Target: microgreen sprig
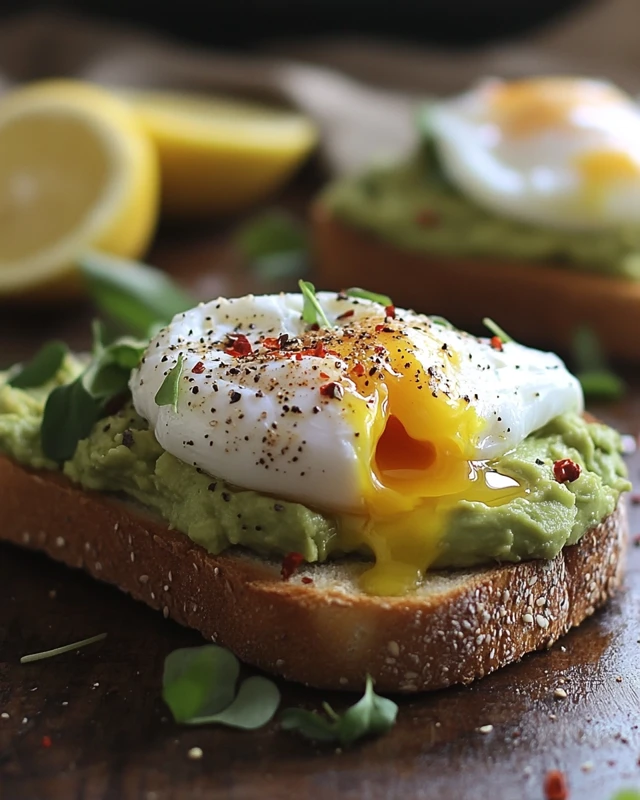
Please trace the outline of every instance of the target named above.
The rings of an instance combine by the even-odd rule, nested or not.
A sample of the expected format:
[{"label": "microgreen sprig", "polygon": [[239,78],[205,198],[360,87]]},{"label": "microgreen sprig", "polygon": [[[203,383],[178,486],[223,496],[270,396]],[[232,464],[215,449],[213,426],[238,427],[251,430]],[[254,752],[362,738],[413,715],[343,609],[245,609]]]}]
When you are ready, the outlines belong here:
[{"label": "microgreen sprig", "polygon": [[323,328],[331,329],[333,326],[329,321],[317,298],[315,287],[311,282],[300,279],[298,283],[301,292],[303,296],[303,306],[302,317],[303,321],[309,325],[320,324]]},{"label": "microgreen sprig", "polygon": [[482,319],[484,325],[493,335],[498,337],[503,343],[512,342],[515,340],[510,336],[494,321],[490,318],[486,317]]},{"label": "microgreen sprig", "polygon": [[32,654],[26,655],[20,658],[20,664],[30,663],[54,657],[58,655],[73,651],[78,649],[98,642],[103,640],[107,637],[107,633],[102,633],[77,642],[52,649]]},{"label": "microgreen sprig", "polygon": [[353,287],[346,290],[344,293],[349,297],[364,299],[374,302],[386,307],[393,305],[393,302],[391,298],[385,295],[373,292],[357,287]]},{"label": "microgreen sprig", "polygon": [[183,724],[196,725],[215,723],[250,730],[264,726],[272,719],[280,703],[280,694],[274,682],[260,676],[252,676],[242,682],[236,693],[236,688],[240,667],[238,660],[230,651],[215,645],[207,645],[200,647],[178,649],[166,657],[163,678],[163,698],[169,707],[175,720]]},{"label": "microgreen sprig", "polygon": [[304,709],[292,708],[285,710],[280,719],[283,730],[296,731],[305,737],[315,741],[338,742],[343,745],[349,745],[362,737],[383,734],[395,724],[398,710],[398,705],[388,698],[381,697],[374,692],[372,679],[367,675],[365,692],[362,698],[342,714],[337,714],[328,703],[323,703],[324,716]]}]

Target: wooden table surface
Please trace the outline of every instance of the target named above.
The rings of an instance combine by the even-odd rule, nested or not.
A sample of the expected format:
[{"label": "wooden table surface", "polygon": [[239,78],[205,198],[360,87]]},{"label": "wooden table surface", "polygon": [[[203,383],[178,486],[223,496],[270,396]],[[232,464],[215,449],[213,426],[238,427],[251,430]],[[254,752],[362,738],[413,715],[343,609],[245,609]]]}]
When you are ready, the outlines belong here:
[{"label": "wooden table surface", "polygon": [[[341,752],[309,744],[279,730],[274,722],[264,730],[246,734],[214,727],[182,728],[172,722],[159,696],[164,655],[178,647],[199,644],[202,639],[116,591],[33,554],[2,545],[0,561],[0,800],[55,798],[59,800],[191,800],[214,797],[259,800],[282,798],[435,798],[447,800],[544,800],[543,781],[548,770],[561,769],[567,774],[571,799],[608,800],[620,786],[640,787],[640,549],[630,546],[625,589],[612,603],[548,651],[535,654],[472,685],[401,700],[397,726],[387,735]],[[241,267],[228,245],[229,226],[163,231],[148,259],[177,275],[202,297],[271,289]],[[45,338],[59,334],[76,346],[86,345],[90,309],[79,307],[63,314],[30,315],[23,311],[1,314],[0,339],[4,363],[28,354]],[[640,381],[633,382],[628,398],[617,405],[593,408],[606,420],[635,435],[640,429]],[[32,665],[19,665],[19,656],[103,632],[109,633],[104,643]],[[354,698],[282,684],[285,703],[316,707],[326,698],[339,707]],[[631,506],[631,532],[640,531],[640,510]],[[187,751],[197,745],[205,752],[200,761],[188,760]],[[640,478],[640,458],[629,459],[633,480]],[[564,687],[567,699],[554,698],[554,688]],[[487,724],[494,729],[485,735],[477,730]],[[299,207],[295,189],[288,196]]]}]

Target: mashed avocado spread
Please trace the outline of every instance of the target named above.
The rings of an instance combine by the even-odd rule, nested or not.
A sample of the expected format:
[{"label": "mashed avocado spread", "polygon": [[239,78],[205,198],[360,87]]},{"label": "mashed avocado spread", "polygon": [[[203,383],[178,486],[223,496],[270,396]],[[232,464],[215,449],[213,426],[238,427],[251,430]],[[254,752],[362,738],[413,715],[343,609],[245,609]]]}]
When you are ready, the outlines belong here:
[{"label": "mashed avocado spread", "polygon": [[571,231],[547,228],[505,218],[484,209],[457,191],[443,176],[429,147],[425,146],[414,157],[399,164],[373,167],[359,175],[337,181],[325,192],[322,201],[339,219],[372,233],[402,248],[441,255],[487,257],[545,262],[640,281],[640,227],[601,231]]},{"label": "mashed avocado spread", "polygon": [[[85,488],[123,494],[162,516],[166,521],[214,554],[232,545],[242,545],[261,554],[281,557],[291,552],[301,553],[307,561],[320,561],[342,552],[338,521],[297,503],[232,487],[179,460],[162,449],[145,422],[130,406],[97,422],[88,438],[80,441],[72,458],[61,466],[68,478]],[[575,544],[584,532],[614,510],[620,492],[629,488],[617,433],[605,425],[588,423],[575,414],[562,415],[523,441],[516,449],[491,463],[491,467],[530,488],[528,494],[492,508],[478,502],[461,501],[451,512],[434,567],[462,567],[495,561],[518,561],[531,558],[553,558],[565,544]],[[39,389],[20,390],[3,383],[0,387],[0,451],[26,466],[42,469],[60,469],[41,453],[40,428],[45,401],[52,388],[73,378],[81,368],[69,357],[54,380]],[[558,483],[553,476],[553,461],[570,457],[583,468],[579,478],[571,483]]]}]

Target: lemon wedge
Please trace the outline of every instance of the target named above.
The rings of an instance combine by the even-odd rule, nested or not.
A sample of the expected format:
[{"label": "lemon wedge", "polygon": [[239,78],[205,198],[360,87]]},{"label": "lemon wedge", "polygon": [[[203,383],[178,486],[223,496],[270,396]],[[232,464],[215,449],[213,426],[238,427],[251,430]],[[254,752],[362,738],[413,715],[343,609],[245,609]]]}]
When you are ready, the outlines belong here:
[{"label": "lemon wedge", "polygon": [[141,91],[125,93],[138,118],[157,146],[161,165],[163,211],[179,217],[227,214],[240,211],[263,199],[284,183],[310,152],[317,141],[317,131],[312,122],[299,113],[217,97],[191,95],[168,92]]},{"label": "lemon wedge", "polygon": [[153,145],[141,129],[127,104],[103,90],[81,82],[59,80],[33,84],[6,94],[0,100],[0,295],[40,295],[47,298],[76,292],[81,285],[76,266],[76,259],[88,248],[100,249],[126,258],[137,258],[143,253],[155,228],[159,193],[157,155]]}]

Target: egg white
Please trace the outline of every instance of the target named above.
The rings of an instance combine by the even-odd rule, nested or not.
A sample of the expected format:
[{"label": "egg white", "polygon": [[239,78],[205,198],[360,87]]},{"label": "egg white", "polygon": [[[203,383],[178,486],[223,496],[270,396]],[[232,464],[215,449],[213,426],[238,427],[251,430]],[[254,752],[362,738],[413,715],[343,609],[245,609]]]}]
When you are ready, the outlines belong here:
[{"label": "egg white", "polygon": [[[273,358],[260,341],[285,334],[291,339],[310,335],[301,317],[303,301],[298,293],[214,300],[179,315],[151,341],[139,368],[133,371],[130,383],[135,409],[148,421],[162,447],[176,457],[234,485],[310,505],[322,511],[363,513],[362,474],[358,459],[358,441],[354,433],[354,403],[361,411],[365,433],[382,410],[359,395],[344,359],[334,355]],[[488,341],[432,323],[427,317],[398,309],[395,320],[387,320],[388,329],[401,330],[418,362],[432,377],[423,406],[418,400],[411,414],[428,414],[427,395],[432,391],[471,405],[484,422],[476,440],[468,443],[469,456],[478,460],[494,459],[517,446],[525,437],[563,412],[582,410],[581,387],[557,356],[508,342],[498,351]],[[330,321],[338,326],[331,335],[338,338],[373,320],[381,327],[385,319],[385,307],[370,301],[324,292],[317,296]],[[177,409],[156,403],[155,395],[181,354],[184,360]],[[255,350],[249,359],[227,353],[230,335],[245,334]],[[339,383],[345,393],[343,398],[326,396],[319,388],[333,382]]]}]

